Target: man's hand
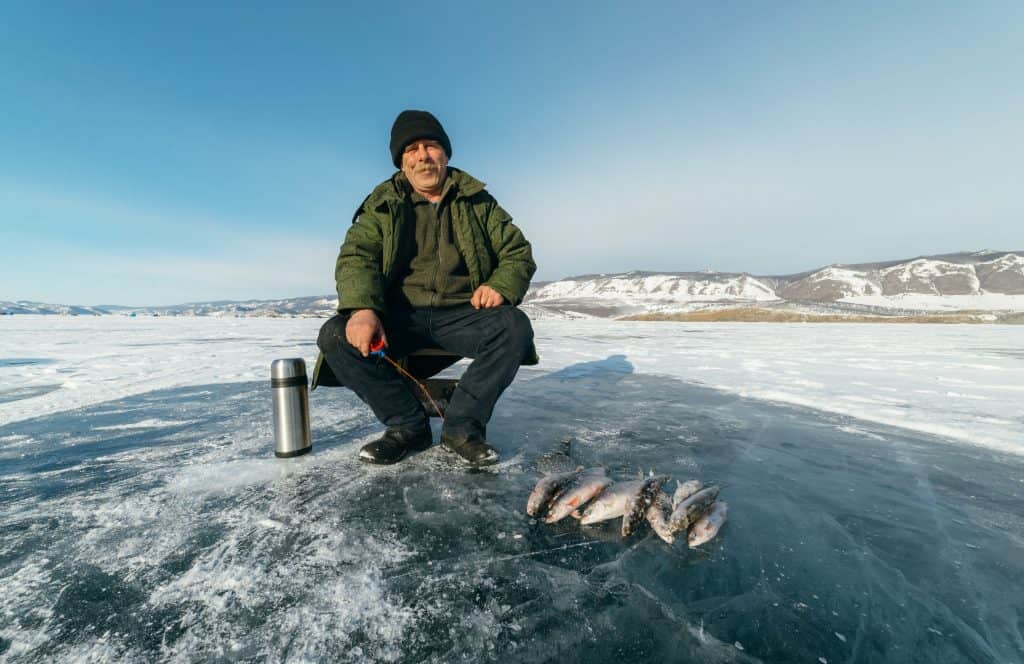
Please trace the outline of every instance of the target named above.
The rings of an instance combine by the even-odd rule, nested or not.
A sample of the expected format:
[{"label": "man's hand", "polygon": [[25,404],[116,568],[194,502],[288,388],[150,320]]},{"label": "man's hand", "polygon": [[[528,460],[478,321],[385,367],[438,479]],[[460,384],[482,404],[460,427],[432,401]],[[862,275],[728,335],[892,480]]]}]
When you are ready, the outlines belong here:
[{"label": "man's hand", "polygon": [[387,347],[387,340],[383,325],[373,309],[362,309],[352,312],[346,325],[346,339],[351,345],[359,350],[363,357],[368,357],[370,346],[376,338],[380,338]]},{"label": "man's hand", "polygon": [[502,305],[505,301],[503,296],[495,290],[486,285],[481,285],[476,289],[471,298],[470,303],[475,309],[496,307]]}]

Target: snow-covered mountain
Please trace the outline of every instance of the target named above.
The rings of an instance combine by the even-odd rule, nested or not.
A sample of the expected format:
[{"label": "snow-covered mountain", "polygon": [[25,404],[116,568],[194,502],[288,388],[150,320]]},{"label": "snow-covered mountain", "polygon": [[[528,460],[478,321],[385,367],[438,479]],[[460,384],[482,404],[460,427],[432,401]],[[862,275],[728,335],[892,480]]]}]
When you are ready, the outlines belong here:
[{"label": "snow-covered mountain", "polygon": [[550,282],[529,292],[525,301],[530,304],[600,316],[617,316],[626,314],[690,310],[722,303],[756,303],[780,300],[770,281],[744,274],[704,273],[669,273],[631,272],[626,274],[581,276]]},{"label": "snow-covered mountain", "polygon": [[529,293],[527,303],[606,316],[687,312],[734,307],[804,308],[817,312],[879,313],[888,310],[897,310],[902,313],[967,310],[1004,311],[1024,311],[1024,252],[994,252],[986,251],[915,258],[908,260],[856,265],[831,265],[810,272],[783,276],[761,276],[726,273],[633,273],[574,277],[544,284]]},{"label": "snow-covered mountain", "polygon": [[970,254],[954,254],[918,258],[894,263],[829,266],[797,278],[779,277],[778,295],[789,301],[834,302],[880,307],[926,310],[1024,310],[1024,252],[978,252]]},{"label": "snow-covered mountain", "polygon": [[324,295],[275,300],[224,301],[205,302],[166,306],[130,307],[115,305],[80,306],[56,304],[47,304],[21,301],[15,302],[0,301],[0,315],[15,314],[104,315],[193,316],[238,317],[325,317],[333,315],[337,302],[337,297]]},{"label": "snow-covered mountain", "polygon": [[328,317],[334,314],[337,303],[337,296],[329,295],[273,300],[221,301],[182,304],[173,306],[126,309],[119,313],[133,313],[150,315],[173,316],[260,317]]},{"label": "snow-covered mountain", "polygon": [[[694,272],[665,273],[637,272],[578,276],[534,285],[522,306],[535,318],[590,316],[613,317],[650,314],[659,315],[747,307],[816,313],[904,315],[950,311],[1024,312],[1024,251],[1004,252],[980,251],[865,264],[837,264],[794,275],[758,276],[744,273]],[[270,317],[293,316],[326,317],[333,313],[337,299],[331,295],[274,300],[228,301],[195,303],[161,307],[80,306],[0,301],[0,314],[129,315]]]},{"label": "snow-covered mountain", "polygon": [[26,314],[65,315],[102,315],[111,313],[110,307],[55,304],[42,303],[29,301],[0,301],[0,315]]}]

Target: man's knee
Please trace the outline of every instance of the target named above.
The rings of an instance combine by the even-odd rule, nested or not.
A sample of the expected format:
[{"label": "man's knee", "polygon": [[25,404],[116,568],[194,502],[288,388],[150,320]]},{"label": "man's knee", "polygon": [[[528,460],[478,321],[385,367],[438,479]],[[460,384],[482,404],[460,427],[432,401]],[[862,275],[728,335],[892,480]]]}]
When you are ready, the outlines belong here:
[{"label": "man's knee", "polygon": [[334,354],[345,350],[344,346],[348,344],[345,333],[347,321],[347,317],[339,314],[328,320],[321,328],[318,337],[317,344],[320,350],[327,354]]},{"label": "man's knee", "polygon": [[533,340],[534,334],[531,322],[526,314],[516,307],[509,306],[504,308],[503,314],[506,318],[505,325],[507,343],[510,348],[519,351],[526,352]]}]

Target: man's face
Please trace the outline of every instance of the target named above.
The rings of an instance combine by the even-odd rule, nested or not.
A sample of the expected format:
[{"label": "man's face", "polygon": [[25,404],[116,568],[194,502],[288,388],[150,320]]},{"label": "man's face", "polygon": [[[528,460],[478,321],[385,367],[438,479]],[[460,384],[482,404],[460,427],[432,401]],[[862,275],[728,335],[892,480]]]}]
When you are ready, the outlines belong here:
[{"label": "man's face", "polygon": [[405,147],[402,158],[402,169],[410,183],[417,192],[434,194],[439,193],[445,180],[448,158],[441,144],[436,141],[425,139],[420,139],[414,141]]}]

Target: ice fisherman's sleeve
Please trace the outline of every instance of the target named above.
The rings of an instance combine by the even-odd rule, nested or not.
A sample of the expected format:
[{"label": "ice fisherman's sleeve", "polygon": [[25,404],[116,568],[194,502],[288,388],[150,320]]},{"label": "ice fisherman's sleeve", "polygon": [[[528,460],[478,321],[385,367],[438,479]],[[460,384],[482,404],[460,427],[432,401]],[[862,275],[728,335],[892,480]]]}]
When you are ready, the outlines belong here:
[{"label": "ice fisherman's sleeve", "polygon": [[484,284],[500,293],[510,304],[517,305],[521,302],[527,291],[536,267],[532,254],[532,248],[520,229],[512,223],[512,217],[492,198],[490,211],[487,217],[487,230],[497,261],[496,267]]},{"label": "ice fisherman's sleeve", "polygon": [[382,220],[379,212],[365,209],[365,201],[356,213],[342,245],[336,262],[335,275],[338,298],[337,311],[343,312],[359,309],[373,309],[382,314],[386,309],[384,293]]}]

